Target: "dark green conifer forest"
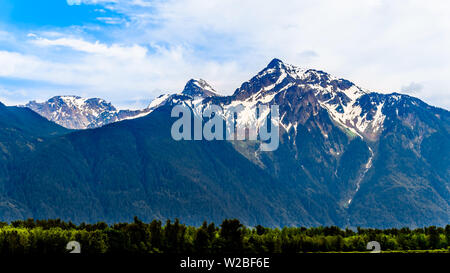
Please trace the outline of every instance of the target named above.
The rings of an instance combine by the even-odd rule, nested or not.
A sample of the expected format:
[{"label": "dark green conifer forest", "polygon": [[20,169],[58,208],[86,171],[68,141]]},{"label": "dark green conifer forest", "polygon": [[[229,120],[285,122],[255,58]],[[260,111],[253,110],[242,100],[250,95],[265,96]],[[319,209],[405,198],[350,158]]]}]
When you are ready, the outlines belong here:
[{"label": "dark green conifer forest", "polygon": [[237,219],[225,220],[219,225],[205,222],[199,227],[187,226],[177,221],[167,221],[164,225],[161,221],[155,220],[150,223],[144,223],[135,216],[134,223],[119,223],[111,225],[101,222],[94,224],[84,224],[77,225],[59,220],[36,220],[14,221],[10,223],[0,223],[0,254],[62,254],[71,252],[65,248],[68,242],[73,241],[80,242],[82,254],[155,254],[159,253],[172,254],[285,254],[313,252],[370,252],[366,247],[368,242],[373,241],[380,242],[382,252],[450,252],[450,224],[444,228],[432,226],[412,230],[408,228],[396,229],[369,229],[357,228],[357,230],[343,229],[334,226],[326,227],[314,227],[308,228],[302,227],[266,228],[261,226],[251,227],[245,227]]}]

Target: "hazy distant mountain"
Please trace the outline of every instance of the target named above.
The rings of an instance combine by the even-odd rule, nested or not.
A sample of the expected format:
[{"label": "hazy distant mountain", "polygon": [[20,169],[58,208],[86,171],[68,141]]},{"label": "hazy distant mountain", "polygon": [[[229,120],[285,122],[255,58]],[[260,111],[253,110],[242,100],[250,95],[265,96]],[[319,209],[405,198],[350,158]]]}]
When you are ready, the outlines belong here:
[{"label": "hazy distant mountain", "polygon": [[[59,217],[76,221],[106,220],[111,222],[130,220],[135,214],[145,220],[156,218],[179,218],[188,224],[199,224],[204,220],[220,221],[224,218],[238,218],[248,225],[327,225],[385,227],[440,225],[448,224],[450,219],[450,113],[446,110],[433,107],[416,98],[396,93],[382,94],[368,91],[347,80],[337,78],[323,71],[298,68],[274,58],[269,65],[235,91],[232,96],[218,96],[206,82],[191,80],[181,94],[163,95],[153,101],[144,117],[116,123],[92,130],[74,132],[42,141],[33,151],[22,156],[12,164],[6,196],[36,218]],[[259,141],[174,141],[170,135],[170,128],[175,119],[170,117],[171,108],[178,104],[188,105],[195,114],[212,104],[220,105],[224,109],[239,109],[236,122],[243,125],[259,123],[261,118],[250,114],[259,105],[279,105],[281,140],[279,148],[272,152],[262,152]]]},{"label": "hazy distant mountain", "polygon": [[67,128],[74,129],[79,129],[96,128],[115,122],[140,116],[149,112],[149,109],[137,110],[118,110],[111,104],[102,99],[96,98],[87,99],[76,96],[55,96],[47,101],[40,103],[32,101],[25,105],[27,107],[38,113],[49,120]]}]

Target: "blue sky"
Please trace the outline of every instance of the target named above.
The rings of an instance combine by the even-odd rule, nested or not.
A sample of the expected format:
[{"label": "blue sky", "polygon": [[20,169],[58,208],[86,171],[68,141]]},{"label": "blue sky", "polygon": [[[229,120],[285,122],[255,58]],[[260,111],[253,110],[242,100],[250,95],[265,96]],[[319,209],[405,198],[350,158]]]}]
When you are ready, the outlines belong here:
[{"label": "blue sky", "polygon": [[187,0],[183,1],[139,0],[0,0],[0,101],[10,105],[21,104],[31,100],[43,101],[55,95],[74,94],[89,97],[102,97],[123,108],[141,108],[159,94],[178,92],[190,78],[203,78],[223,94],[230,94],[244,81],[249,79],[266,65],[274,56],[286,62],[303,67],[320,69],[350,80],[367,89],[383,93],[400,92],[416,96],[431,104],[450,109],[450,93],[450,2],[443,0],[437,0],[430,5],[418,0],[391,1],[377,0],[296,0],[273,1],[259,0]]},{"label": "blue sky", "polygon": [[[40,27],[44,26],[55,27],[67,27],[73,25],[81,25],[89,23],[94,24],[98,23],[96,18],[99,14],[98,10],[102,9],[102,5],[73,5],[75,4],[69,5],[66,1],[44,0],[35,1],[25,0],[1,0],[2,8],[0,12],[3,23],[5,23],[20,26],[25,28],[32,27]],[[112,12],[105,9],[111,17]]]}]

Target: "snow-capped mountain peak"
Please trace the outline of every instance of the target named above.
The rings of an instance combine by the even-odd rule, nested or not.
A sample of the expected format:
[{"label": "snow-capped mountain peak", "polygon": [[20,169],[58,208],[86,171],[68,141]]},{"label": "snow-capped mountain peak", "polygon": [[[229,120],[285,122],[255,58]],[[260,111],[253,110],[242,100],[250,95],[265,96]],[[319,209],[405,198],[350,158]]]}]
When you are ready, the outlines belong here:
[{"label": "snow-capped mountain peak", "polygon": [[279,59],[274,58],[265,68],[259,73],[258,73],[257,77],[262,77],[268,74],[272,74],[276,71],[280,71],[282,76],[286,76],[287,75],[293,78],[299,78],[308,70],[303,68],[285,63]]},{"label": "snow-capped mountain peak", "polygon": [[183,91],[182,90],[182,94],[187,95],[193,97],[205,97],[218,96],[217,92],[204,80],[202,79],[192,79],[187,82],[187,83]]},{"label": "snow-capped mountain peak", "polygon": [[387,99],[382,95],[366,91],[347,80],[335,77],[323,71],[312,69],[307,69],[284,63],[278,59],[273,59],[265,68],[235,91],[234,95],[227,97],[220,97],[206,81],[193,79],[189,81],[180,95],[167,95],[161,96],[154,100],[149,107],[153,110],[162,105],[169,104],[173,105],[183,103],[191,106],[195,113],[200,113],[203,108],[212,103],[219,104],[224,110],[233,109],[238,106],[244,109],[238,115],[238,123],[244,125],[256,124],[255,117],[251,114],[259,104],[271,105],[276,104],[280,106],[280,126],[287,131],[291,129],[296,130],[297,125],[306,121],[309,115],[316,115],[320,108],[326,110],[333,121],[350,134],[371,140],[375,140],[382,131],[384,121],[386,117],[383,111],[384,103]]},{"label": "snow-capped mountain peak", "polygon": [[[146,109],[138,111],[117,111],[113,105],[101,99],[87,99],[76,96],[61,96],[55,97],[43,103],[30,102],[26,106],[39,113],[50,120],[68,128],[81,129],[98,127],[113,122],[145,116],[161,106],[185,103],[195,108],[199,107],[203,108],[212,103],[221,105],[224,110],[238,106],[245,108],[239,118],[239,122],[243,124],[251,124],[256,122],[249,113],[255,109],[259,104],[271,105],[276,104],[280,106],[280,124],[287,132],[305,122],[313,115],[317,115],[321,109],[326,111],[333,122],[350,134],[375,141],[382,131],[387,112],[398,113],[397,108],[406,103],[419,103],[409,100],[405,100],[403,95],[397,94],[386,95],[368,91],[347,80],[335,77],[323,71],[303,68],[285,63],[278,59],[273,59],[265,68],[252,78],[241,85],[232,96],[221,96],[203,79],[190,79],[181,93],[162,95],[154,99]],[[328,135],[324,130],[323,134]]]},{"label": "snow-capped mountain peak", "polygon": [[335,92],[342,92],[351,99],[355,99],[360,96],[364,95],[366,93],[363,89],[355,87],[355,85],[349,81],[337,78],[325,72],[313,69],[307,69],[285,63],[278,59],[273,59],[266,67],[250,80],[246,82],[239,88],[234,93],[237,99],[246,99],[252,95],[258,93],[266,93],[283,91],[293,86],[300,86],[318,89],[322,95]]},{"label": "snow-capped mountain peak", "polygon": [[[291,111],[296,108],[292,105],[292,101],[278,99],[281,97],[292,97],[293,92],[298,95],[295,96],[301,98],[312,91],[314,95],[314,101],[322,108],[326,109],[332,119],[342,127],[356,135],[372,138],[376,137],[378,131],[381,130],[384,119],[382,111],[383,106],[381,101],[371,104],[369,109],[362,109],[358,99],[371,93],[347,80],[335,77],[323,71],[312,69],[307,69],[284,63],[278,59],[274,59],[259,73],[236,90],[234,94],[237,100],[246,101],[260,100],[264,103],[284,103],[288,104]],[[290,128],[298,121],[285,119],[281,121],[284,128]],[[272,99],[278,101],[269,102]]]},{"label": "snow-capped mountain peak", "polygon": [[148,109],[134,111],[128,110],[117,110],[111,103],[99,98],[84,98],[77,96],[66,95],[64,96],[55,96],[46,101],[41,103],[34,101],[30,102],[24,106],[36,112],[47,119],[67,128],[74,129],[83,129],[100,127],[113,122],[131,118],[149,111]]}]

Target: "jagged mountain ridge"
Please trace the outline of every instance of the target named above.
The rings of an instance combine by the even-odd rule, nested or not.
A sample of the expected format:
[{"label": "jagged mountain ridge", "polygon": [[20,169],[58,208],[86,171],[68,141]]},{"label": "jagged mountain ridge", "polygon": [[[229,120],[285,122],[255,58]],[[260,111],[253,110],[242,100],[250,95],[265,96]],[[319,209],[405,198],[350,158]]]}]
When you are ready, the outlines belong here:
[{"label": "jagged mountain ridge", "polygon": [[[118,110],[110,103],[100,98],[84,98],[77,96],[67,95],[65,96],[55,96],[44,102],[31,101],[24,106],[36,112],[49,120],[69,129],[88,129],[101,127],[108,124],[124,120],[142,117],[150,113],[154,108],[161,105],[169,95],[162,95],[154,99],[147,108],[140,110]],[[195,97],[197,96],[202,97],[219,96],[217,92],[203,79],[190,79],[181,93],[185,95]]]},{"label": "jagged mountain ridge", "polygon": [[100,98],[82,98],[78,96],[56,96],[49,99],[48,101],[40,103],[32,101],[25,105],[25,107],[29,108],[51,121],[70,129],[84,129],[101,127],[108,124],[142,115],[149,112],[149,109],[137,110],[118,110],[111,104]]},{"label": "jagged mountain ridge", "polygon": [[[272,226],[293,225],[327,225],[385,227],[444,225],[449,222],[450,179],[449,112],[429,105],[413,97],[397,94],[381,94],[364,90],[345,80],[335,78],[325,72],[298,68],[275,59],[257,75],[245,83],[231,96],[202,95],[201,92],[162,95],[152,102],[149,113],[141,118],[119,122],[93,130],[81,131],[42,142],[17,165],[8,183],[6,196],[21,206],[25,212],[38,218],[59,216],[78,221],[91,221],[96,220],[125,221],[131,212],[145,219],[178,217],[189,224],[199,224],[206,219],[218,221],[225,217],[238,217],[248,225],[263,224]],[[251,113],[258,104],[279,104],[281,137],[279,148],[273,152],[262,152],[258,141],[173,141],[170,137],[170,108],[180,103],[189,106],[196,115],[212,104],[221,105],[225,110],[241,106],[238,115],[238,123],[244,125],[259,122]],[[72,197],[62,200],[58,197],[70,193]]]},{"label": "jagged mountain ridge", "polygon": [[283,103],[283,98],[289,95],[293,89],[299,88],[306,92],[312,89],[316,98],[321,107],[327,110],[334,121],[338,123],[355,134],[366,137],[371,138],[382,125],[383,119],[377,111],[383,106],[380,104],[366,104],[364,110],[360,107],[359,102],[362,96],[372,94],[367,91],[359,87],[347,80],[336,78],[325,72],[311,69],[303,69],[284,63],[277,59],[273,59],[268,66],[249,81],[243,84],[240,88],[236,90],[234,96],[239,100],[249,101],[250,100],[272,100],[281,105],[287,104],[285,109],[280,114],[282,117],[282,124],[285,129],[293,128],[293,124],[298,121],[298,117],[289,117],[295,110],[295,104],[289,103]]},{"label": "jagged mountain ridge", "polygon": [[[225,110],[238,104],[252,109],[258,104],[276,104],[282,106],[281,113],[281,126],[286,131],[294,128],[294,124],[302,120],[302,117],[294,116],[297,104],[283,100],[295,93],[294,89],[301,89],[305,95],[308,90],[312,90],[319,106],[327,111],[334,122],[350,133],[375,142],[381,131],[386,117],[382,110],[386,102],[386,107],[394,107],[398,104],[422,104],[429,109],[433,108],[410,96],[397,93],[385,94],[370,92],[345,79],[338,79],[325,72],[312,69],[304,69],[284,63],[278,59],[273,59],[269,65],[250,80],[242,84],[231,97],[219,97],[208,90],[215,90],[203,80],[200,80],[209,88],[193,92],[188,88],[194,80],[189,81],[181,95],[185,96],[184,101],[189,102],[196,97],[204,97],[204,102],[196,106],[203,108],[212,103],[222,106]],[[176,95],[165,95],[164,104],[170,102],[171,98],[176,100],[173,104],[179,103],[183,98]],[[243,125],[255,122],[255,120],[237,120]],[[302,100],[302,93],[296,98],[289,98]]]},{"label": "jagged mountain ridge", "polygon": [[[298,185],[311,177],[311,169],[316,173],[314,180],[326,188],[321,190],[338,204],[337,211],[343,210],[343,214],[359,209],[369,214],[366,207],[359,204],[353,205],[354,198],[360,198],[359,191],[378,183],[375,178],[389,168],[388,182],[393,176],[402,175],[401,185],[390,185],[395,191],[400,188],[409,193],[417,190],[413,182],[419,178],[426,184],[421,185],[432,198],[427,200],[423,206],[434,207],[439,213],[443,224],[450,218],[449,193],[450,172],[448,155],[450,151],[449,145],[432,149],[442,160],[443,169],[436,168],[428,160],[437,161],[430,157],[425,158],[420,150],[429,148],[421,147],[425,141],[438,136],[441,143],[449,143],[449,111],[430,106],[416,98],[398,93],[384,94],[369,91],[361,88],[347,80],[336,78],[322,71],[298,68],[274,58],[267,67],[235,91],[234,95],[227,97],[207,97],[200,103],[192,97],[174,96],[171,105],[182,103],[189,106],[197,115],[212,104],[220,105],[224,110],[224,120],[228,109],[235,110],[237,105],[242,106],[237,118],[237,125],[246,126],[260,122],[266,116],[258,117],[252,114],[258,104],[280,105],[280,124],[283,146],[269,157],[256,145],[234,145],[235,149],[254,163],[273,173],[277,179],[299,181]],[[390,147],[393,135],[399,147],[395,148],[396,152],[406,147],[407,152],[415,154],[409,162],[416,162],[417,166],[426,164],[431,170],[425,177],[415,173],[414,169],[405,172],[404,166],[393,168],[397,164],[385,162],[388,156],[379,151]],[[416,219],[416,223],[425,222],[431,219],[426,213],[421,213],[422,220]],[[299,169],[294,177],[288,174],[293,172],[292,167]],[[405,135],[404,129],[414,131]],[[298,191],[308,191],[307,186]],[[394,219],[390,224],[399,225]],[[355,223],[349,215],[348,221]],[[406,203],[401,205],[405,207],[411,206]],[[304,144],[310,138],[311,143]],[[401,215],[391,216],[401,218]]]}]

